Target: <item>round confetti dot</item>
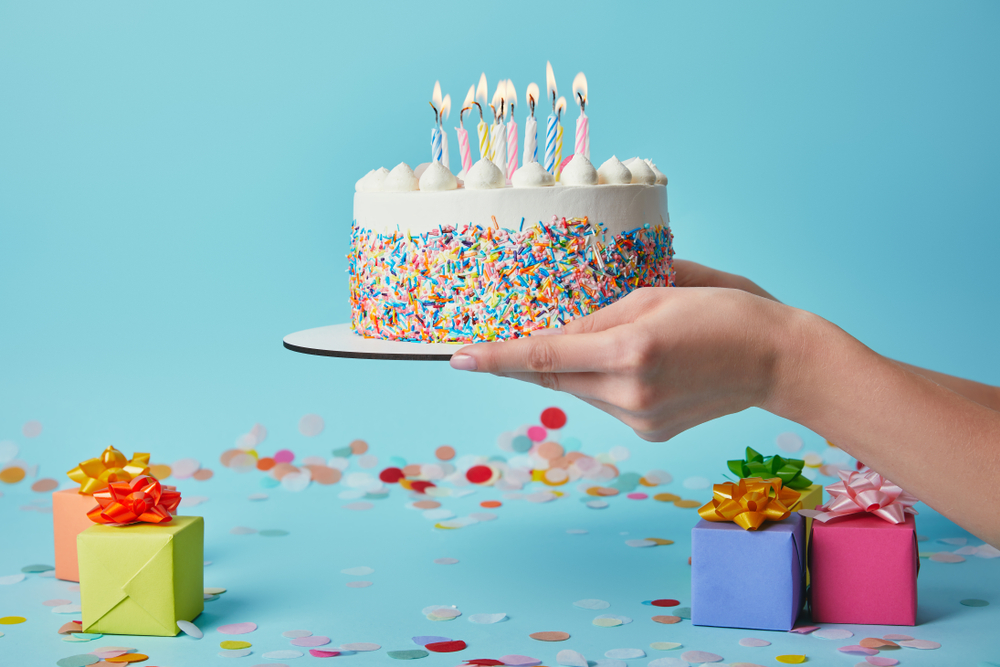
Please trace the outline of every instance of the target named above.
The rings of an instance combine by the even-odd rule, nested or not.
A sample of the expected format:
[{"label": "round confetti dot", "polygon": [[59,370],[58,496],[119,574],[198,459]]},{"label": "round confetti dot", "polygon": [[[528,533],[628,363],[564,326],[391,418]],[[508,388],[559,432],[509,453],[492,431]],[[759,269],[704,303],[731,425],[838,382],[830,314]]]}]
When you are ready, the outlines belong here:
[{"label": "round confetti dot", "polygon": [[21,568],[21,573],[40,573],[53,571],[54,567],[50,565],[46,564],[31,564],[33,565],[28,565]]},{"label": "round confetti dot", "polygon": [[653,496],[654,500],[662,502],[674,502],[682,499],[678,496],[670,493],[660,493]]},{"label": "round confetti dot", "polygon": [[241,623],[228,624],[219,627],[218,632],[229,635],[237,635],[249,633],[255,631],[257,628],[257,624],[250,622],[243,622]]},{"label": "round confetti dot", "polygon": [[264,457],[259,459],[256,463],[256,469],[263,471],[268,471],[275,467],[277,462],[271,457]]},{"label": "round confetti dot", "polygon": [[212,470],[203,468],[195,472],[192,476],[194,480],[201,481],[206,481],[212,478],[214,474]]},{"label": "round confetti dot", "polygon": [[309,636],[305,637],[293,638],[290,643],[294,646],[301,647],[316,647],[326,645],[330,643],[330,638],[326,636]]},{"label": "round confetti dot", "polygon": [[341,655],[340,651],[335,650],[315,649],[309,649],[309,654],[314,657],[320,658],[324,658],[335,657]]},{"label": "round confetti dot", "polygon": [[850,638],[854,636],[853,632],[845,629],[835,628],[823,628],[812,633],[812,637],[829,640],[841,640]]},{"label": "round confetti dot", "polygon": [[248,527],[238,526],[231,529],[230,533],[234,535],[244,535],[255,534],[258,530]]},{"label": "round confetti dot", "polygon": [[876,649],[868,648],[858,645],[846,645],[838,648],[838,651],[846,654],[857,655],[876,655],[879,651]]},{"label": "round confetti dot", "polygon": [[672,642],[654,642],[650,644],[650,648],[661,651],[673,650],[682,646],[680,643]]},{"label": "round confetti dot", "polygon": [[345,650],[356,652],[365,652],[376,651],[382,648],[379,644],[365,642],[355,642],[342,645],[341,648]]},{"label": "round confetti dot", "polygon": [[564,411],[557,407],[551,407],[544,410],[541,414],[540,421],[547,429],[557,430],[563,428],[567,422],[567,418]]},{"label": "round confetti dot", "polygon": [[220,643],[220,648],[231,650],[236,650],[249,648],[252,646],[250,642],[231,640],[227,640]]},{"label": "round confetti dot", "polygon": [[115,663],[132,663],[144,661],[148,659],[148,655],[137,653],[127,653],[114,657],[104,659],[108,662]]},{"label": "round confetti dot", "polygon": [[357,455],[363,455],[368,451],[369,447],[368,443],[365,441],[360,439],[356,439],[349,444],[349,448],[352,454]]},{"label": "round confetti dot", "polygon": [[863,647],[876,649],[883,648],[899,648],[899,645],[891,641],[877,638],[866,638],[859,641],[859,645]]},{"label": "round confetti dot", "polygon": [[676,507],[686,509],[691,509],[699,507],[704,504],[697,500],[682,499],[673,501],[673,505]]},{"label": "round confetti dot", "polygon": [[502,506],[502,503],[500,501],[492,500],[489,500],[480,502],[480,506],[484,508],[497,508]]},{"label": "round confetti dot", "polygon": [[453,447],[446,445],[438,447],[435,451],[435,455],[439,460],[444,461],[449,461],[453,459],[456,455],[455,449]]},{"label": "round confetti dot", "polygon": [[101,659],[93,654],[79,654],[77,655],[69,656],[58,660],[55,664],[59,667],[86,667],[96,663]]},{"label": "round confetti dot", "polygon": [[925,650],[932,650],[940,648],[941,644],[937,642],[927,640],[915,639],[900,641],[899,645],[904,647]]},{"label": "round confetti dot", "polygon": [[429,651],[439,653],[445,653],[456,652],[464,650],[467,646],[466,642],[459,640],[452,641],[427,643],[423,647]]},{"label": "round confetti dot", "polygon": [[339,470],[325,465],[311,465],[307,466],[310,471],[312,480],[321,485],[330,485],[335,484],[340,481],[342,474]]},{"label": "round confetti dot", "polygon": [[32,420],[25,423],[22,427],[22,434],[29,439],[37,437],[43,432],[43,425],[38,420]]},{"label": "round confetti dot", "polygon": [[789,654],[785,655],[780,655],[775,658],[777,661],[786,664],[800,664],[806,662],[807,658],[805,655],[796,655]]},{"label": "round confetti dot", "polygon": [[27,620],[23,617],[17,616],[7,616],[3,617],[0,617],[0,625],[13,625],[23,623]]},{"label": "round confetti dot", "polygon": [[172,469],[169,465],[161,464],[155,464],[150,466],[149,471],[152,476],[161,481],[169,478],[172,473]]},{"label": "round confetti dot", "polygon": [[980,599],[964,599],[959,602],[963,605],[970,607],[984,607],[989,605],[988,601]]},{"label": "round confetti dot", "polygon": [[8,441],[0,441],[0,464],[6,463],[15,459],[19,451],[19,447],[14,442]]},{"label": "round confetti dot", "polygon": [[681,603],[677,600],[673,599],[656,599],[651,602],[651,606],[662,607],[674,607],[679,605]]},{"label": "round confetti dot", "polygon": [[892,667],[899,664],[899,661],[893,658],[889,658],[880,656],[867,656],[865,663],[858,663],[862,665],[873,665],[877,667]]},{"label": "round confetti dot", "polygon": [[801,450],[804,444],[803,439],[795,433],[790,432],[786,432],[778,435],[775,440],[776,446],[783,451],[791,453],[797,452]]},{"label": "round confetti dot", "polygon": [[524,435],[520,435],[515,437],[514,437],[511,443],[511,448],[518,453],[525,453],[529,451],[533,445],[533,443],[531,439]]},{"label": "round confetti dot", "polygon": [[911,640],[915,639],[911,636],[903,634],[888,634],[883,636],[883,639],[894,641],[905,641]]},{"label": "round confetti dot", "polygon": [[627,494],[627,498],[635,500],[644,500],[648,498],[648,494],[640,492],[634,492]]},{"label": "round confetti dot", "polygon": [[965,562],[965,558],[960,555],[948,552],[937,552],[930,555],[930,560],[941,563],[958,563]]},{"label": "round confetti dot", "polygon": [[388,467],[381,471],[379,475],[380,481],[389,484],[397,483],[406,476],[405,475],[404,471],[397,467]]},{"label": "round confetti dot", "polygon": [[15,466],[11,466],[0,471],[0,481],[10,484],[14,484],[19,482],[25,478],[25,472],[22,468]]},{"label": "round confetti dot", "polygon": [[437,501],[431,500],[420,500],[412,503],[412,506],[417,509],[426,510],[431,510],[436,509],[441,507],[441,503]]},{"label": "round confetti dot", "polygon": [[570,638],[570,634],[562,631],[544,631],[530,634],[529,637],[538,641],[551,642],[559,642],[567,640]]},{"label": "round confetti dot", "polygon": [[469,468],[466,473],[466,477],[469,482],[477,484],[482,484],[490,480],[493,475],[493,469],[487,466],[481,465],[477,465]]},{"label": "round confetti dot", "polygon": [[533,442],[542,442],[547,437],[547,432],[545,428],[540,426],[531,426],[527,431],[526,436]]},{"label": "round confetti dot", "polygon": [[187,635],[197,639],[203,638],[203,633],[194,623],[183,620],[178,620],[176,623],[179,629]]},{"label": "round confetti dot", "polygon": [[492,624],[500,622],[506,619],[507,617],[506,613],[486,613],[482,614],[474,614],[468,617],[468,621],[477,624]]},{"label": "round confetti dot", "polygon": [[651,617],[654,622],[664,624],[676,624],[682,620],[679,616],[669,615],[659,615]]},{"label": "round confetti dot", "polygon": [[602,509],[606,508],[610,505],[607,501],[594,499],[586,502],[586,506],[592,509]]},{"label": "round confetti dot", "polygon": [[739,645],[746,647],[763,647],[770,646],[771,642],[764,640],[756,638],[744,638],[739,640]]},{"label": "round confetti dot", "polygon": [[298,427],[299,432],[304,436],[309,437],[314,437],[319,435],[324,431],[325,423],[321,416],[314,414],[306,414],[299,420]]},{"label": "round confetti dot", "polygon": [[282,633],[283,637],[292,639],[297,638],[308,637],[314,634],[310,631],[306,630],[290,630]]},{"label": "round confetti dot", "polygon": [[49,478],[44,478],[36,481],[32,484],[31,489],[33,491],[42,493],[51,491],[59,487],[59,483],[57,480]]},{"label": "round confetti dot", "polygon": [[283,449],[278,451],[274,454],[273,459],[276,463],[291,463],[294,461],[295,457],[294,453],[287,449]]},{"label": "round confetti dot", "polygon": [[428,656],[430,652],[423,650],[403,650],[399,651],[388,651],[386,655],[390,658],[400,660],[411,660],[424,658]]},{"label": "round confetti dot", "polygon": [[301,651],[285,649],[286,650],[277,650],[263,653],[262,657],[269,660],[274,659],[294,659],[302,657],[304,655]]},{"label": "round confetti dot", "polygon": [[558,443],[550,441],[540,443],[535,452],[540,458],[551,461],[564,455],[563,447]]},{"label": "round confetti dot", "polygon": [[687,662],[695,664],[719,662],[723,659],[722,656],[713,653],[701,651],[689,651],[682,654],[681,658]]},{"label": "round confetti dot", "polygon": [[641,658],[646,656],[645,651],[637,648],[619,648],[617,649],[611,649],[605,652],[605,657],[610,659],[619,660],[624,660]]},{"label": "round confetti dot", "polygon": [[54,607],[71,604],[72,602],[71,600],[59,599],[50,599],[52,600],[47,600],[42,603],[45,606]]}]

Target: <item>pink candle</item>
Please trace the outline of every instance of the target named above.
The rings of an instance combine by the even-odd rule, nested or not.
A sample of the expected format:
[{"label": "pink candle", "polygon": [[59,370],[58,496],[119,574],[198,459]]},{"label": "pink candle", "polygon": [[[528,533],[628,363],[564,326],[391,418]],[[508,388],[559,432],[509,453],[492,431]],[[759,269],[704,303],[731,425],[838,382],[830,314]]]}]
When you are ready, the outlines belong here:
[{"label": "pink candle", "polygon": [[471,169],[472,163],[468,138],[468,132],[462,127],[456,129],[460,151],[462,167],[462,171],[466,173]]},{"label": "pink candle", "polygon": [[588,118],[581,110],[581,115],[578,117],[576,125],[575,148],[575,154],[583,155],[589,158],[587,149],[588,139]]},{"label": "pink candle", "polygon": [[573,84],[573,93],[580,107],[580,115],[577,120],[575,147],[575,154],[583,155],[589,159],[589,122],[585,113],[585,109],[588,101],[588,88],[586,78],[584,74],[580,71],[575,78]]},{"label": "pink candle", "polygon": [[512,117],[508,124],[507,141],[508,139],[508,149],[507,178],[509,182],[518,168],[518,127],[515,121]]}]

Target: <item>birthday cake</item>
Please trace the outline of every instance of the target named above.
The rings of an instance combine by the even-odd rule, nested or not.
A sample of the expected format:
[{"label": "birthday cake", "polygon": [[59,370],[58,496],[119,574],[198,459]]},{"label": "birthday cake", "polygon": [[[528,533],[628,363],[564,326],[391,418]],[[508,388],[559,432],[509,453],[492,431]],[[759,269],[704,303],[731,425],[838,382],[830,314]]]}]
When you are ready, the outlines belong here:
[{"label": "birthday cake", "polygon": [[[487,135],[480,120],[480,160],[472,165],[464,128],[457,128],[463,168],[458,177],[448,169],[440,103],[434,107],[437,121],[432,136],[432,161],[413,170],[404,162],[392,169],[373,170],[357,182],[348,270],[352,328],[360,336],[398,341],[466,343],[515,338],[543,328],[556,327],[610,304],[639,287],[673,285],[672,240],[667,209],[666,178],[650,160],[635,158],[622,162],[613,156],[596,169],[589,159],[589,128],[578,121],[576,151],[564,161],[556,159],[548,134],[563,134],[556,116],[557,133],[547,132],[545,165],[537,163],[533,132],[537,86],[528,87],[531,116],[526,123],[524,166],[517,167],[516,127],[510,82],[505,97],[494,96],[494,126]],[[463,112],[475,105],[471,88]],[[510,110],[511,119],[504,123],[504,107]],[[579,96],[583,119],[585,93]]]}]

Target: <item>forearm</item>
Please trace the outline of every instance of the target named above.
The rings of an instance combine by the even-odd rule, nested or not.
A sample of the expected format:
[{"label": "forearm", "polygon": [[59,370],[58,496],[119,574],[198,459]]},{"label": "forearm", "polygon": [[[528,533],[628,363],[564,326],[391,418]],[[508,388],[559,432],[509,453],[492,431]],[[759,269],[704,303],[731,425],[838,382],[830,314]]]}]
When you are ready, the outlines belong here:
[{"label": "forearm", "polygon": [[1000,546],[1000,521],[995,510],[1000,504],[1000,413],[961,395],[893,361],[880,356],[832,324],[796,310],[790,316],[790,324],[780,343],[782,350],[772,392],[763,407],[823,435],[868,466],[882,474],[952,520],[993,545]]},{"label": "forearm", "polygon": [[924,377],[994,411],[1000,411],[1000,388],[982,383],[953,376],[922,368],[905,363],[896,361],[902,366],[909,371]]}]

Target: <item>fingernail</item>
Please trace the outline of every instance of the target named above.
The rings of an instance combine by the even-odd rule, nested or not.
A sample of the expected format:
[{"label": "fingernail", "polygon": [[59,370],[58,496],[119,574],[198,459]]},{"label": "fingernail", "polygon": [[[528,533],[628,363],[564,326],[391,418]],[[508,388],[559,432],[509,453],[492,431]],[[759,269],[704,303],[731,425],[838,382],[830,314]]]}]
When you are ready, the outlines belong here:
[{"label": "fingernail", "polygon": [[475,358],[470,355],[462,354],[455,354],[450,359],[450,366],[456,370],[471,371],[476,371],[478,366]]}]

